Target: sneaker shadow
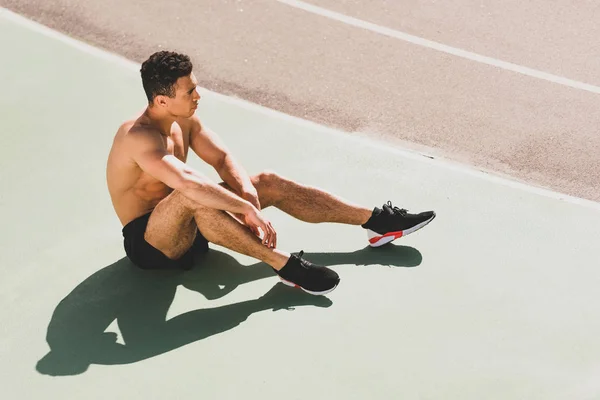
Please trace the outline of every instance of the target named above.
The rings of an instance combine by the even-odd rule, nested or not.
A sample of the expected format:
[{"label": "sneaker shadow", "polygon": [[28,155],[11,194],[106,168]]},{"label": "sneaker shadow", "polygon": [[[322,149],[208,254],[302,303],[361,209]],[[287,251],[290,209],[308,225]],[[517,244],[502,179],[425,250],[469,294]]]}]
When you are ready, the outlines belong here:
[{"label": "sneaker shadow", "polygon": [[[265,263],[261,262],[246,266],[240,265],[235,258],[224,252],[212,250],[197,261],[193,269],[194,273],[187,276],[182,285],[191,290],[199,292],[209,300],[218,299],[233,291],[239,285],[276,275],[270,266]],[[304,253],[304,257],[312,262],[330,267],[337,265],[354,265],[358,266],[377,265],[400,267],[416,267],[422,263],[422,255],[417,249],[407,246],[389,244],[378,248],[367,247],[353,252],[327,253]]]},{"label": "sneaker shadow", "polygon": [[422,261],[422,254],[416,249],[409,246],[389,244],[376,248],[367,247],[353,252],[339,253],[305,253],[305,257],[312,262],[328,266],[337,265],[355,265],[357,266],[378,265],[398,267],[407,267],[412,268],[420,265]]},{"label": "sneaker shadow", "polygon": [[[83,373],[93,364],[114,365],[134,363],[156,356],[236,327],[254,313],[266,310],[292,309],[298,306],[330,307],[332,303],[326,296],[313,296],[277,283],[262,297],[224,306],[193,310],[167,320],[167,314],[179,286],[198,292],[210,300],[223,297],[242,284],[276,275],[267,264],[261,263],[245,266],[226,253],[211,249],[190,271],[144,271],[135,267],[127,258],[123,258],[91,275],[70,292],[55,308],[45,336],[51,350],[37,362],[36,369],[39,373],[53,376],[76,375]],[[385,264],[401,266],[414,266],[420,263],[420,253],[414,249],[402,246],[395,246],[388,249],[364,249],[349,253],[304,253],[309,260],[327,265],[340,264]],[[124,344],[117,342],[117,334],[104,331],[116,319]]]}]

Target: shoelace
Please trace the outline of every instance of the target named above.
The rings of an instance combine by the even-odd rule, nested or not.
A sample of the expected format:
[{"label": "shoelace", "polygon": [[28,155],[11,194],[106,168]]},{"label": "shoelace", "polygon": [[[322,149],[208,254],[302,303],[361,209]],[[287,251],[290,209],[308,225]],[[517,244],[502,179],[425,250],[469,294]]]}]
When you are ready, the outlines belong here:
[{"label": "shoelace", "polygon": [[302,249],[297,255],[300,261],[301,266],[306,269],[309,269],[308,265],[306,265],[307,261],[301,258],[303,257],[304,252]]},{"label": "shoelace", "polygon": [[394,212],[395,213],[404,216],[406,216],[408,212],[408,210],[403,208],[399,208],[395,206],[392,205],[391,201],[388,201],[387,204]]}]

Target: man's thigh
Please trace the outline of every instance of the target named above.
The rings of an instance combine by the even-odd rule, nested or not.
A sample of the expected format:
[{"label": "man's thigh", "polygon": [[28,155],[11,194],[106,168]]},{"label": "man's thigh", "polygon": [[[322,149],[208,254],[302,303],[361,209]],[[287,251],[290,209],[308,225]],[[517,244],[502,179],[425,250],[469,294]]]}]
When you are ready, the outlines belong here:
[{"label": "man's thigh", "polygon": [[165,198],[154,208],[149,219],[145,234],[145,240],[154,247],[162,252],[168,257],[174,259],[178,259],[188,251],[192,246],[196,237],[197,227],[194,217],[194,211],[185,205],[190,203],[179,191],[173,191],[170,195]]}]

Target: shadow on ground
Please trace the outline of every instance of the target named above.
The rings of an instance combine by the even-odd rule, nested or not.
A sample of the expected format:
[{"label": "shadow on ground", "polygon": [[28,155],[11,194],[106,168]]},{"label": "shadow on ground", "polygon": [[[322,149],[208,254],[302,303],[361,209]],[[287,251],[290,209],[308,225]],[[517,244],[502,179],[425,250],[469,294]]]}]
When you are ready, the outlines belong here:
[{"label": "shadow on ground", "polygon": [[[229,254],[211,249],[208,254],[202,256],[191,271],[145,271],[137,269],[126,257],[96,272],[80,284],[57,305],[48,327],[46,339],[51,349],[36,365],[37,372],[53,376],[82,374],[92,364],[114,365],[137,362],[234,328],[256,311],[290,309],[297,306],[329,307],[332,303],[326,296],[313,296],[277,283],[265,294],[259,298],[219,307],[194,310],[177,316],[167,321],[166,316],[179,285],[200,293],[210,300],[223,297],[242,284],[264,278],[276,276],[271,268],[262,262],[245,267]],[[376,249],[367,248],[347,253],[304,253],[307,259],[323,265],[381,265],[412,267],[419,265],[422,258],[420,252],[412,247],[391,245]],[[118,343],[115,333],[105,333],[106,328],[116,319],[125,344]]]}]

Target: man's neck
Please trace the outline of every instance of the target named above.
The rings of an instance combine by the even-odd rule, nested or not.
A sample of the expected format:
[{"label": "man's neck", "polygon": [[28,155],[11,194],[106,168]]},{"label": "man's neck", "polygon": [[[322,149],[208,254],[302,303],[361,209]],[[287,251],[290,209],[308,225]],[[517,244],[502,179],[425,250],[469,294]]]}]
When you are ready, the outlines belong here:
[{"label": "man's neck", "polygon": [[176,118],[165,114],[154,108],[148,106],[145,111],[144,114],[148,119],[150,123],[158,129],[160,133],[166,136],[171,136],[171,128],[173,124],[176,120]]}]

